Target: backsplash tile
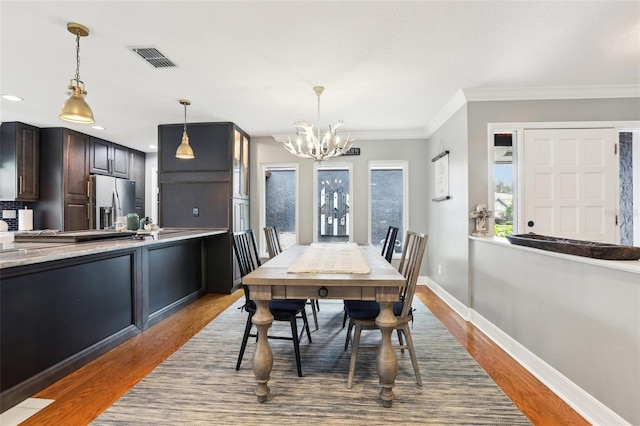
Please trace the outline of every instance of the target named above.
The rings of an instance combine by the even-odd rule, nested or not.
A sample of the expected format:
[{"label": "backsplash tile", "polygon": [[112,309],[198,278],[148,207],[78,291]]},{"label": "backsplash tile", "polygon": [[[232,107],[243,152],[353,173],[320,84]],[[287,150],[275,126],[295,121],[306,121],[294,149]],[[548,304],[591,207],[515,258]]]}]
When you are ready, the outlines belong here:
[{"label": "backsplash tile", "polygon": [[[21,201],[0,201],[0,212],[3,210],[16,210],[27,208],[33,209],[34,203],[29,203]],[[9,231],[18,231],[18,215],[17,211],[16,211],[15,218],[7,218],[1,217],[0,219],[7,223]]]}]

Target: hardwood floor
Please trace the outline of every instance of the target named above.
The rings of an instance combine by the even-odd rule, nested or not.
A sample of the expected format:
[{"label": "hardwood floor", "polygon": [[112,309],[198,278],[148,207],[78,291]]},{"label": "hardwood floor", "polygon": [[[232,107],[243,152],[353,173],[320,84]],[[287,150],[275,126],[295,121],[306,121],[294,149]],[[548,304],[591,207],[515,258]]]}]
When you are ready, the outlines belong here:
[{"label": "hardwood floor", "polygon": [[[159,364],[167,358],[207,324],[241,296],[243,292],[239,291],[232,295],[206,295],[187,307],[38,393],[34,397],[56,400],[54,402],[27,420],[21,425],[85,425],[91,422]],[[472,325],[467,323],[425,286],[418,286],[416,294],[488,373],[534,425],[589,425],[585,420]]]}]

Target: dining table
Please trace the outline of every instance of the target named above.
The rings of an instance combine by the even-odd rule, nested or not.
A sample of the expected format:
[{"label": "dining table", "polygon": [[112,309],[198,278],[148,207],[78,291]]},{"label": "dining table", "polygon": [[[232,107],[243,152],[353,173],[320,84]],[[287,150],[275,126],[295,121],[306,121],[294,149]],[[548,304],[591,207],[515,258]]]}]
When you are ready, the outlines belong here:
[{"label": "dining table", "polygon": [[242,284],[249,286],[250,293],[258,308],[252,320],[259,333],[253,356],[253,370],[256,380],[255,394],[259,402],[265,402],[270,394],[269,381],[273,365],[273,354],[266,334],[274,319],[268,306],[271,299],[340,299],[377,301],[381,309],[375,321],[381,332],[382,338],[376,357],[376,366],[381,388],[379,394],[383,407],[391,407],[394,399],[393,389],[398,369],[398,361],[390,338],[397,322],[393,310],[394,303],[399,301],[399,289],[407,284],[405,279],[372,245],[358,245],[354,243],[314,243],[309,245],[295,244],[263,264],[242,278]]}]

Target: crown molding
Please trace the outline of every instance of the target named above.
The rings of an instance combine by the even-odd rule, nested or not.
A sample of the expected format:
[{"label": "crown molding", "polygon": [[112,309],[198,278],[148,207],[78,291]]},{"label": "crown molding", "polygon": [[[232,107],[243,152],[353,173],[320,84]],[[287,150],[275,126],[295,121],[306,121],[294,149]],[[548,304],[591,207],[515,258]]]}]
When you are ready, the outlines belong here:
[{"label": "crown molding", "polygon": [[468,102],[489,101],[524,100],[549,100],[574,99],[636,98],[640,98],[640,85],[636,84],[627,85],[576,86],[501,88],[468,88],[459,90],[426,127],[425,134],[428,138],[457,111]]},{"label": "crown molding", "polygon": [[519,88],[467,88],[462,90],[467,101],[490,101],[513,100],[546,100],[569,99],[587,99],[620,98],[640,97],[640,85],[634,84],[627,85],[576,86],[521,87]]},{"label": "crown molding", "polygon": [[[593,99],[616,98],[627,98],[640,97],[640,85],[634,84],[627,85],[575,86],[500,88],[468,88],[459,90],[435,116],[423,130],[388,130],[361,132],[350,132],[356,140],[397,140],[424,139],[428,138],[441,126],[455,114],[458,110],[469,102],[491,101],[526,100]],[[273,134],[272,137],[279,142],[286,142],[294,134]]]}]

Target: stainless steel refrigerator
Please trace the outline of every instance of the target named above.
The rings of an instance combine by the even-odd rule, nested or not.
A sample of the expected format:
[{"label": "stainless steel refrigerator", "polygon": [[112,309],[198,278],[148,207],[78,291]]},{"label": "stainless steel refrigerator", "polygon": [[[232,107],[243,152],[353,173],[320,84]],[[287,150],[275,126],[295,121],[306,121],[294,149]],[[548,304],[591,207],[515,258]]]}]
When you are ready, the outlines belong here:
[{"label": "stainless steel refrigerator", "polygon": [[114,225],[117,217],[136,212],[135,203],[135,181],[108,176],[98,175],[90,175],[91,186],[90,197],[90,229],[106,229]]}]

